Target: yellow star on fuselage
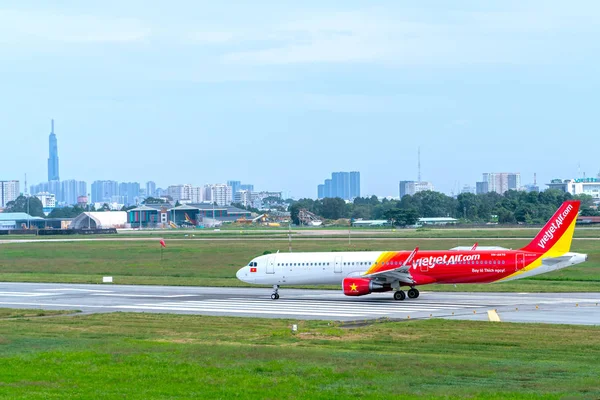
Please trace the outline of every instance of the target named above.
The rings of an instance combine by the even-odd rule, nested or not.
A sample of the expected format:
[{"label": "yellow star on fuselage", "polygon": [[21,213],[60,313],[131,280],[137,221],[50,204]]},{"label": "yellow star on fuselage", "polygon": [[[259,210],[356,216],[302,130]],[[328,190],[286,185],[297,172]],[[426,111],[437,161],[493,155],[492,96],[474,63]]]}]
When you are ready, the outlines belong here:
[{"label": "yellow star on fuselage", "polygon": [[353,282],[350,286],[350,290],[353,291],[357,291],[357,285],[354,283]]}]

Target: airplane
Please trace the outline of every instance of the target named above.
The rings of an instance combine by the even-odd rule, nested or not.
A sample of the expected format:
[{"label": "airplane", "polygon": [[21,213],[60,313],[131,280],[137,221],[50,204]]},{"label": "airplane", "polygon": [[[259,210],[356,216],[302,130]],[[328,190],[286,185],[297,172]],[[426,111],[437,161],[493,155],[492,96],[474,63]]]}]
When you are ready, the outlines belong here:
[{"label": "airplane", "polygon": [[[580,205],[578,199],[564,202],[552,217],[529,244],[522,248],[514,250],[496,246],[480,246],[476,243],[471,247],[458,247],[448,250],[428,250],[394,251],[324,252],[280,253],[263,255],[253,259],[236,273],[237,278],[247,283],[273,286],[272,300],[280,299],[278,291],[281,285],[318,285],[341,284],[343,293],[348,296],[360,296],[378,292],[394,291],[393,300],[415,299],[419,297],[417,286],[432,284],[453,284],[501,282],[525,278],[557,270],[587,261],[587,254],[569,252]],[[406,294],[401,287],[409,287]]]}]

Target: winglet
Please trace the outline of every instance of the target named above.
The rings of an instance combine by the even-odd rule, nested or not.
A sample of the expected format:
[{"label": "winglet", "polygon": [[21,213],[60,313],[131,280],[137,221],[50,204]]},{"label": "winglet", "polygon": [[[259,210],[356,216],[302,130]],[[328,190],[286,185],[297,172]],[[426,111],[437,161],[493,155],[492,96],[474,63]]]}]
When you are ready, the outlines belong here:
[{"label": "winglet", "polygon": [[411,253],[407,259],[406,259],[402,265],[403,267],[410,264],[412,261],[412,260],[418,251],[419,248],[417,246]]}]

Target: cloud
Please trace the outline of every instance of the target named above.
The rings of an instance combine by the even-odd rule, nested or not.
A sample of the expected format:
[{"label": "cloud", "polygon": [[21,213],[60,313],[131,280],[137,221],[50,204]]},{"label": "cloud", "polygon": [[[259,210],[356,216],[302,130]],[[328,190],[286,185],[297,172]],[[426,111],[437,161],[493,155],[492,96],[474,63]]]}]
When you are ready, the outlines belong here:
[{"label": "cloud", "polygon": [[150,29],[137,19],[127,18],[109,18],[86,15],[71,15],[52,13],[30,12],[0,9],[0,43],[17,45],[21,46],[28,43],[52,42],[69,43],[105,43],[110,42],[117,43],[136,42],[147,38],[150,34]]}]

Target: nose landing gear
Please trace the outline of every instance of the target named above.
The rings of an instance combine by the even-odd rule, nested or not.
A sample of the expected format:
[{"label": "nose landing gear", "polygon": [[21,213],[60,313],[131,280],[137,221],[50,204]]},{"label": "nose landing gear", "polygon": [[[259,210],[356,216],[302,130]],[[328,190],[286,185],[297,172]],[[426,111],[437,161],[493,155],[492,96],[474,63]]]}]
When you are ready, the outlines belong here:
[{"label": "nose landing gear", "polygon": [[273,285],[273,293],[271,294],[271,298],[272,300],[276,300],[280,297],[278,293],[279,285]]}]

